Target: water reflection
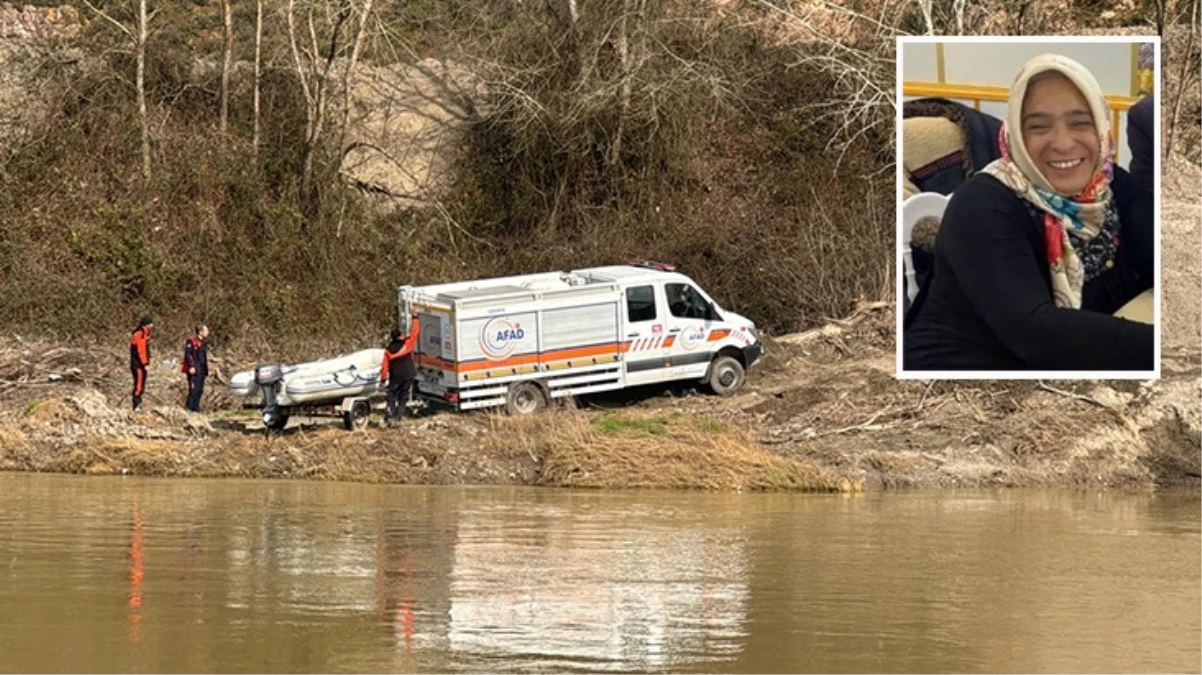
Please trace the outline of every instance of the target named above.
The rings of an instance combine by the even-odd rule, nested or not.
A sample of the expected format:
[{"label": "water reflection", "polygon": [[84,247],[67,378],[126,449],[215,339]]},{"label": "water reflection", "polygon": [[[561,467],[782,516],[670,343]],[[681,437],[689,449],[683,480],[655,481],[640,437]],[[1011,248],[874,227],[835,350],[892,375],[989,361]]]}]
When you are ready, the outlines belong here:
[{"label": "water reflection", "polygon": [[[451,581],[450,646],[466,670],[501,670],[534,658],[551,669],[663,669],[679,665],[720,660],[737,652],[745,632],[744,624],[748,589],[744,534],[739,527],[682,522],[616,503],[582,513],[566,513],[555,507],[484,507],[461,510]],[[619,540],[611,534],[626,532]]]},{"label": "water reflection", "polygon": [[142,611],[144,568],[144,554],[142,546],[142,534],[143,520],[140,513],[138,500],[134,499],[133,504],[132,531],[130,538],[130,556],[128,613],[127,617],[128,623],[129,639],[131,643],[139,643],[142,638]]},{"label": "water reflection", "polygon": [[0,474],[0,671],[246,672],[619,671],[760,672],[1194,671],[1202,654],[1202,559],[1198,494],[1125,495],[1036,492],[831,496],[412,488],[308,483],[107,479]]}]

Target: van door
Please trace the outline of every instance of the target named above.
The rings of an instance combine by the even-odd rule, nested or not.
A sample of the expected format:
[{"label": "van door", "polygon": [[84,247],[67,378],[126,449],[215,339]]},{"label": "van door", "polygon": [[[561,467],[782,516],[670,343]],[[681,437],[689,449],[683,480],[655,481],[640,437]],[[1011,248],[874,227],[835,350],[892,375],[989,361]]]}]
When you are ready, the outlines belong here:
[{"label": "van door", "polygon": [[667,308],[665,321],[670,342],[665,357],[667,362],[664,376],[664,380],[697,379],[704,377],[713,356],[711,338],[716,336],[715,330],[721,323],[709,300],[691,283],[680,281],[664,283]]},{"label": "van door", "polygon": [[636,385],[663,381],[665,343],[667,335],[663,319],[662,290],[657,284],[649,284],[626,287],[624,294],[624,323],[625,377],[627,385]]},{"label": "van door", "polygon": [[458,386],[457,372],[455,368],[456,357],[451,317],[449,312],[431,308],[419,308],[418,313],[420,324],[419,339],[414,349],[414,358],[418,367],[417,387],[419,393],[430,394],[440,398],[447,388]]}]

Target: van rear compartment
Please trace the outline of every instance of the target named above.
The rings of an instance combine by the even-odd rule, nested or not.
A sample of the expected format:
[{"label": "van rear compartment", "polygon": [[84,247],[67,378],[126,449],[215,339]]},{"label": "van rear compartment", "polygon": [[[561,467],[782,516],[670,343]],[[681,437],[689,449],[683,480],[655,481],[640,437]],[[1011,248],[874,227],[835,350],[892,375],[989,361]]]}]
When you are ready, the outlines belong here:
[{"label": "van rear compartment", "polygon": [[614,284],[591,285],[566,283],[557,275],[535,275],[513,284],[500,279],[490,286],[467,288],[445,287],[401,288],[401,305],[407,304],[420,317],[422,333],[416,350],[419,369],[418,392],[423,397],[435,399],[464,410],[504,404],[510,382],[535,379],[553,399],[584,389],[602,390],[621,386],[620,292]]}]

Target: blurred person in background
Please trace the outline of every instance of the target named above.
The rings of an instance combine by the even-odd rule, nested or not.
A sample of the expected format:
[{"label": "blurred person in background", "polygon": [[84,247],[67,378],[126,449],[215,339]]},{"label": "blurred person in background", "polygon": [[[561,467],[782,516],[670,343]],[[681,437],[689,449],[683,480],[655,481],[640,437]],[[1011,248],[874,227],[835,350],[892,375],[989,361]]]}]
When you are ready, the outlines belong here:
[{"label": "blurred person in background", "polygon": [[1140,186],[1152,193],[1154,187],[1154,179],[1156,168],[1156,155],[1154,139],[1154,119],[1156,108],[1156,99],[1154,94],[1143,98],[1128,110],[1127,119],[1127,142],[1131,153],[1130,170],[1131,178]]}]

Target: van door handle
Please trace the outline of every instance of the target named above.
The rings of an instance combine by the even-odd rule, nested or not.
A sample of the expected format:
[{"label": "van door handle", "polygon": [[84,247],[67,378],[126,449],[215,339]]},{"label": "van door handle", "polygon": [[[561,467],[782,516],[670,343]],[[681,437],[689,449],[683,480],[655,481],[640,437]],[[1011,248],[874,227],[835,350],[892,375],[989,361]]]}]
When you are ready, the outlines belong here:
[{"label": "van door handle", "polygon": [[640,333],[634,332],[636,333],[630,333],[626,336],[629,338],[635,338],[639,337]]},{"label": "van door handle", "polygon": [[670,329],[669,333],[673,333],[673,334],[681,332],[681,330],[680,328]]}]

